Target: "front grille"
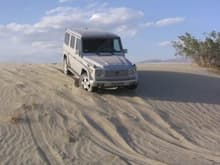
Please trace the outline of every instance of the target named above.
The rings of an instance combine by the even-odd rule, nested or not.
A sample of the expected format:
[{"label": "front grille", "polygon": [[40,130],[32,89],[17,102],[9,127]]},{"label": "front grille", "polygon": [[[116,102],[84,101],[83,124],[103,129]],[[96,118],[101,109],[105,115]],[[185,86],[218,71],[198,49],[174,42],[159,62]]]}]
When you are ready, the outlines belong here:
[{"label": "front grille", "polygon": [[120,77],[128,77],[128,71],[126,70],[112,70],[108,71],[108,69],[105,73],[105,77],[107,78]]}]

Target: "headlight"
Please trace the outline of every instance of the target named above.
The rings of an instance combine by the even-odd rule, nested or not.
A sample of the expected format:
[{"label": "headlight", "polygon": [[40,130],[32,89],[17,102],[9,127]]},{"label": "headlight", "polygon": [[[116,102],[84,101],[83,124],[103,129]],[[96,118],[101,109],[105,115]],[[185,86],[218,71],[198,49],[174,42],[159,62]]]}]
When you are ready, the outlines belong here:
[{"label": "headlight", "polygon": [[95,76],[98,77],[104,77],[105,73],[104,70],[96,70],[95,72]]},{"label": "headlight", "polygon": [[129,70],[129,76],[134,76],[135,73],[136,75],[136,65],[133,65]]}]

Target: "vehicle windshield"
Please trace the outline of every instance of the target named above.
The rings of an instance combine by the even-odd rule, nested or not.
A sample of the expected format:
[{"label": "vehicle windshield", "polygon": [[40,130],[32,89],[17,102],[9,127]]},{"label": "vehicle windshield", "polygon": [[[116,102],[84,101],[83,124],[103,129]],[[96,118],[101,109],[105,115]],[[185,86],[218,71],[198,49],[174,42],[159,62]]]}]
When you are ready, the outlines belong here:
[{"label": "vehicle windshield", "polygon": [[122,48],[120,40],[120,38],[86,38],[88,39],[83,39],[83,46],[82,44],[83,52],[86,53],[97,53],[97,54],[102,52],[106,53],[110,52],[111,53],[118,53],[122,52]]}]

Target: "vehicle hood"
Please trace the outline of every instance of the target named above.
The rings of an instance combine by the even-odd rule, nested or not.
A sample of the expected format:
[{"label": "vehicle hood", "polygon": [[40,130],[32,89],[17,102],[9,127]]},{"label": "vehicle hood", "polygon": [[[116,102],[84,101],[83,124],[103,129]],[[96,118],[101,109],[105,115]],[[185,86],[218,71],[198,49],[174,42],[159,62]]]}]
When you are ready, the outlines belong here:
[{"label": "vehicle hood", "polygon": [[126,69],[131,67],[132,66],[131,62],[127,59],[126,58],[125,56],[113,55],[91,55],[90,56],[86,56],[82,57],[89,63],[98,66],[96,67],[111,69],[111,68],[118,69]]}]

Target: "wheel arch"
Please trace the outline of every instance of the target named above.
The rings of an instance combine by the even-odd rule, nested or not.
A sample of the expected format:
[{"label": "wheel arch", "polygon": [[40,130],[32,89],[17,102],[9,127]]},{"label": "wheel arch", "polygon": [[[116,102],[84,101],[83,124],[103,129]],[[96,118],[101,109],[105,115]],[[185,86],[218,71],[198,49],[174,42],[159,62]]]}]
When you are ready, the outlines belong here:
[{"label": "wheel arch", "polygon": [[66,59],[67,59],[67,55],[65,53],[63,56],[63,60]]},{"label": "wheel arch", "polygon": [[69,59],[67,55],[65,53],[63,56],[63,61],[66,60],[68,66],[69,65],[70,65]]},{"label": "wheel arch", "polygon": [[87,75],[87,77],[88,75],[89,77],[88,72],[86,69],[82,68],[80,76],[81,75],[86,73]]},{"label": "wheel arch", "polygon": [[93,78],[91,74],[92,73],[90,73],[88,68],[83,67],[81,70],[81,74],[80,75],[84,74],[85,72],[91,81]]}]

